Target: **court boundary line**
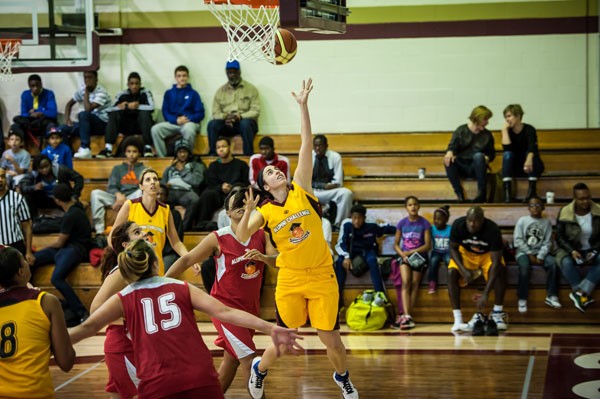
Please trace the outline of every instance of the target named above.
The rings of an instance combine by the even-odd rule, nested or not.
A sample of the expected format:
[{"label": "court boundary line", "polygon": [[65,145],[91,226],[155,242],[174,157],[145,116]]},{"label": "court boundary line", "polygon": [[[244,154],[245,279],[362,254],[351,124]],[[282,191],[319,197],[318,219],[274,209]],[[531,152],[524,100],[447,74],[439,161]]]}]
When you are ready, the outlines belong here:
[{"label": "court boundary line", "polygon": [[527,399],[533,372],[533,367],[535,363],[535,357],[536,347],[533,347],[532,350],[533,354],[530,356],[528,365],[525,376],[525,379],[521,396],[521,399]]},{"label": "court boundary line", "polygon": [[71,383],[100,366],[104,361],[104,357],[103,359],[91,366],[87,369],[74,376],[58,386],[53,390],[57,392]]}]

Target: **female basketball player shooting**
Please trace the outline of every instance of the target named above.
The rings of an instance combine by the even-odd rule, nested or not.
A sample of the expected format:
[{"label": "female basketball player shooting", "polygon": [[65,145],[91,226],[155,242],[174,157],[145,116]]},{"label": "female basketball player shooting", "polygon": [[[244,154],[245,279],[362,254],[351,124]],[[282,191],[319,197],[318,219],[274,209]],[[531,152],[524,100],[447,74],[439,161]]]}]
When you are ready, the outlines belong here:
[{"label": "female basketball player shooting", "polygon": [[[346,364],[345,348],[340,337],[338,321],[338,287],[332,263],[332,258],[322,232],[321,209],[312,189],[312,133],[307,101],[313,86],[310,78],[298,94],[291,93],[300,106],[301,120],[301,146],[299,151],[298,164],[291,186],[288,186],[286,176],[274,166],[267,166],[260,171],[257,180],[257,185],[269,198],[253,213],[259,201],[253,197],[252,189],[247,195],[245,211],[237,230],[238,239],[243,242],[262,227],[271,234],[280,254],[276,261],[279,269],[276,293],[277,318],[280,325],[297,328],[305,324],[308,316],[320,339],[327,348],[327,354],[335,369],[333,377],[346,399],[358,399],[358,393],[350,380]],[[267,374],[268,367],[277,359],[277,349],[270,345],[261,357],[253,359],[249,388],[252,398],[257,399],[263,397],[264,387],[263,381]]]}]

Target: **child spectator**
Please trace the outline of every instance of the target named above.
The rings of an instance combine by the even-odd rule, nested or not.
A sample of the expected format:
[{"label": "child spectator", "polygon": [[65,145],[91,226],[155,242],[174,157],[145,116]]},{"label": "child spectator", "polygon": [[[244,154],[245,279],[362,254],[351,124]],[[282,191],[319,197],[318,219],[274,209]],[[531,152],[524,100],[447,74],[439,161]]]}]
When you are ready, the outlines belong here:
[{"label": "child spectator", "polygon": [[54,200],[53,193],[54,187],[59,183],[65,183],[73,188],[73,198],[77,200],[80,196],[84,183],[83,177],[77,172],[63,165],[53,165],[47,155],[40,154],[34,157],[32,164],[32,170],[20,181],[19,186],[22,195],[26,198],[32,217],[38,216],[38,209],[42,209],[61,208]]},{"label": "child spectator", "polygon": [[123,148],[125,148],[125,162],[114,166],[109,177],[106,191],[98,189],[92,190],[90,198],[90,204],[94,226],[96,234],[104,234],[105,230],[105,219],[106,211],[105,207],[110,206],[117,213],[128,199],[135,199],[141,197],[141,191],[139,187],[140,182],[139,177],[146,167],[143,163],[138,162],[143,150],[142,142],[134,136],[130,136],[123,140]]},{"label": "child spectator", "polygon": [[335,267],[339,290],[339,310],[344,306],[343,292],[347,275],[347,271],[353,271],[353,265],[357,262],[366,264],[370,272],[371,281],[373,286],[376,291],[386,292],[385,287],[377,261],[378,246],[376,239],[385,234],[393,234],[395,231],[394,227],[388,225],[380,226],[375,223],[365,223],[367,209],[362,204],[356,204],[351,209],[351,218],[342,221],[338,241],[335,247],[338,256]]},{"label": "child spectator", "polygon": [[429,285],[428,290],[428,294],[433,294],[437,291],[439,264],[443,260],[446,267],[447,267],[450,261],[450,256],[449,243],[451,227],[448,223],[450,214],[448,204],[435,210],[434,215],[434,224],[431,228],[432,244],[432,250],[430,257],[428,276]]},{"label": "child spectator", "polygon": [[524,216],[519,219],[514,230],[514,245],[516,249],[516,260],[519,268],[518,291],[518,312],[523,313],[527,312],[528,286],[532,264],[541,266],[547,271],[547,280],[546,284],[547,292],[545,303],[552,308],[562,308],[558,298],[558,276],[555,258],[550,253],[552,246],[552,226],[550,220],[541,216],[545,206],[539,197],[534,196],[529,200],[528,209],[531,216]]},{"label": "child spectator", "polygon": [[414,196],[408,196],[405,200],[405,205],[408,212],[408,216],[399,221],[396,227],[396,231],[394,247],[399,256],[400,268],[402,280],[401,295],[405,313],[400,315],[392,327],[403,329],[408,329],[413,328],[415,324],[410,314],[415,304],[422,275],[424,269],[427,265],[426,257],[427,253],[431,246],[431,226],[429,222],[418,214],[420,207],[419,200]]},{"label": "child spectator", "polygon": [[63,165],[73,170],[72,153],[70,147],[62,142],[63,138],[62,132],[55,124],[50,124],[46,136],[46,140],[48,141],[48,145],[42,150],[41,154],[47,155],[53,164],[59,165]]},{"label": "child spectator", "polygon": [[0,167],[6,170],[8,180],[9,188],[14,188],[29,170],[31,160],[31,156],[27,151],[23,149],[24,137],[23,131],[17,125],[13,124],[10,128],[8,135],[8,142],[9,148],[3,152],[2,157],[0,160]]}]

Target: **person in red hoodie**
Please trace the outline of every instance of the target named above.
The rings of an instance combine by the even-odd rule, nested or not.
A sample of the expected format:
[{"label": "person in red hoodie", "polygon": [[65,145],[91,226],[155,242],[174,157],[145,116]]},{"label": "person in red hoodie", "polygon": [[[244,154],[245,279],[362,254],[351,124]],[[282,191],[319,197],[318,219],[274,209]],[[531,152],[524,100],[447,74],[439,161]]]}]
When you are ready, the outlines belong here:
[{"label": "person in red hoodie", "polygon": [[280,155],[275,152],[274,142],[272,138],[268,136],[264,136],[259,142],[259,147],[260,153],[252,155],[249,160],[249,180],[253,188],[257,188],[257,180],[259,171],[268,165],[272,165],[276,167],[286,175],[288,183],[291,183],[291,172],[289,159],[287,157]]}]

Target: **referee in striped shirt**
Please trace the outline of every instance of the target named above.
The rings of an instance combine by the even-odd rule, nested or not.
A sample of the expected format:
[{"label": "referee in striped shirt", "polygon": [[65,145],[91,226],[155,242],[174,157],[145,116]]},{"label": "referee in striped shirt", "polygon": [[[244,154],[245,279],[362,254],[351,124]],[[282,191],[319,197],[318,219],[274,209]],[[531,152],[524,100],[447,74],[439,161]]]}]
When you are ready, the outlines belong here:
[{"label": "referee in striped shirt", "polygon": [[15,248],[21,252],[30,265],[34,264],[35,258],[32,252],[32,222],[28,206],[23,196],[16,192],[8,189],[6,170],[0,167],[0,244],[7,245]]}]

